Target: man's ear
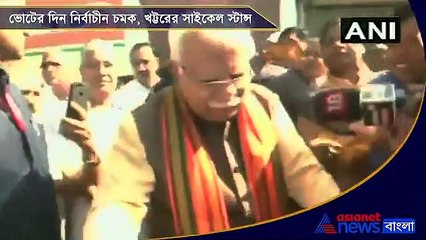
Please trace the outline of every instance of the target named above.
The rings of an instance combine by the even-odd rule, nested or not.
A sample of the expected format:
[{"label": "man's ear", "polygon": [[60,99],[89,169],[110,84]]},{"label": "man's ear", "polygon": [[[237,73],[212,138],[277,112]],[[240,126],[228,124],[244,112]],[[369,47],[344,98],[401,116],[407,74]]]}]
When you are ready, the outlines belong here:
[{"label": "man's ear", "polygon": [[173,61],[172,63],[171,61],[171,65],[172,73],[173,73],[175,77],[179,77],[183,75],[185,70],[183,66],[179,65],[178,63]]}]

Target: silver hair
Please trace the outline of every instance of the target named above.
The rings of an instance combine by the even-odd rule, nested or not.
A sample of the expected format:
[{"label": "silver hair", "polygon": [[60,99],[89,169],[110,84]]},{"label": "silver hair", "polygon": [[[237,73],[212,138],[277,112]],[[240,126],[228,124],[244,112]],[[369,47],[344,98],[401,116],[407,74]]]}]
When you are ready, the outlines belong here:
[{"label": "silver hair", "polygon": [[89,53],[94,52],[101,51],[105,54],[112,57],[110,58],[113,59],[114,53],[114,51],[113,44],[109,42],[99,39],[94,39],[92,40],[86,44],[84,48],[81,57],[82,55],[81,64],[83,64],[86,60],[86,54]]},{"label": "silver hair", "polygon": [[248,60],[255,55],[256,51],[255,44],[250,32],[250,30],[218,30],[200,29],[198,30],[170,30],[169,33],[170,59],[175,61],[180,62],[182,58],[182,51],[186,43],[185,39],[190,36],[194,34],[198,34],[214,43],[222,44],[228,47],[233,48],[237,48],[243,51],[247,56]]}]

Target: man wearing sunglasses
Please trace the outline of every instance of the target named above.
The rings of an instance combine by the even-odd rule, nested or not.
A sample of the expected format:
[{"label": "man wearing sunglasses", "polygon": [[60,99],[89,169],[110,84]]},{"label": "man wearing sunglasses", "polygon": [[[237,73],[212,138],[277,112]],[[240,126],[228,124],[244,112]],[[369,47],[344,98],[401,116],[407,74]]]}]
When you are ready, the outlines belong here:
[{"label": "man wearing sunglasses", "polygon": [[114,95],[114,104],[128,110],[133,110],[140,105],[143,104],[155,85],[160,81],[160,79],[156,72],[159,67],[159,62],[158,55],[149,43],[143,42],[145,43],[138,43],[133,46],[130,52],[130,61],[134,74],[135,79],[120,88]]},{"label": "man wearing sunglasses", "polygon": [[118,136],[111,150],[99,166],[98,182],[94,205],[85,227],[85,237],[92,240],[103,239],[137,239],[142,220],[146,221],[150,238],[155,238],[208,233],[246,225],[289,214],[287,195],[291,196],[303,207],[310,207],[332,198],[340,192],[332,178],[323,168],[298,134],[286,112],[275,95],[264,87],[251,83],[251,68],[248,60],[254,55],[255,47],[249,31],[245,30],[170,30],[169,37],[174,81],[172,86],[166,87],[151,96],[146,103],[127,114],[121,124]]}]

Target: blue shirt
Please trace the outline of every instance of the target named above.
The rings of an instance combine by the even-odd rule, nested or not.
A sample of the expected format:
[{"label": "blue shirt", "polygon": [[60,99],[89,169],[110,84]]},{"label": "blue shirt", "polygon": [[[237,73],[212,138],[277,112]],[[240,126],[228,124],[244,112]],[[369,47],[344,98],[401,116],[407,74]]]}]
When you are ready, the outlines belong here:
[{"label": "blue shirt", "polygon": [[394,84],[396,89],[405,89],[405,84],[393,74],[390,72],[386,72],[376,77],[378,78],[373,79],[370,83],[379,84]]},{"label": "blue shirt", "polygon": [[40,240],[56,240],[60,239],[60,229],[53,181],[49,173],[47,158],[47,148],[43,132],[37,131],[33,126],[31,122],[31,113],[27,105],[18,88],[12,85],[11,88],[11,95],[20,109],[24,119],[27,128],[26,133],[29,149],[25,154],[23,137],[5,112],[0,109],[0,239],[5,240],[13,239]]},{"label": "blue shirt", "polygon": [[403,97],[405,96],[405,92],[407,89],[407,87],[405,83],[399,79],[391,72],[386,72],[376,77],[378,78],[373,79],[370,83],[377,84],[393,84],[395,88],[396,92],[396,97],[399,98]]}]

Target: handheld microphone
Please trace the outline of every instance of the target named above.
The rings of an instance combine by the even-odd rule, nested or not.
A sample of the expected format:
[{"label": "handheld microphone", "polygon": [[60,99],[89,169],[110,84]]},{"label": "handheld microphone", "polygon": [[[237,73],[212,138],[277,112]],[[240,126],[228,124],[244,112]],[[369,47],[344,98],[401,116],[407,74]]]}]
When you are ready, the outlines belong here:
[{"label": "handheld microphone", "polygon": [[326,122],[337,121],[352,122],[357,121],[361,119],[361,112],[359,98],[359,90],[354,88],[343,88],[341,89],[331,89],[321,90],[317,92],[314,92],[311,96],[313,107],[314,114],[316,121],[324,123]]},{"label": "handheld microphone", "polygon": [[365,125],[370,126],[386,126],[388,127],[393,125],[395,120],[397,106],[396,101],[397,97],[397,93],[393,84],[368,84],[368,85],[361,87],[360,96],[360,101],[361,107],[363,114],[363,120]]}]

